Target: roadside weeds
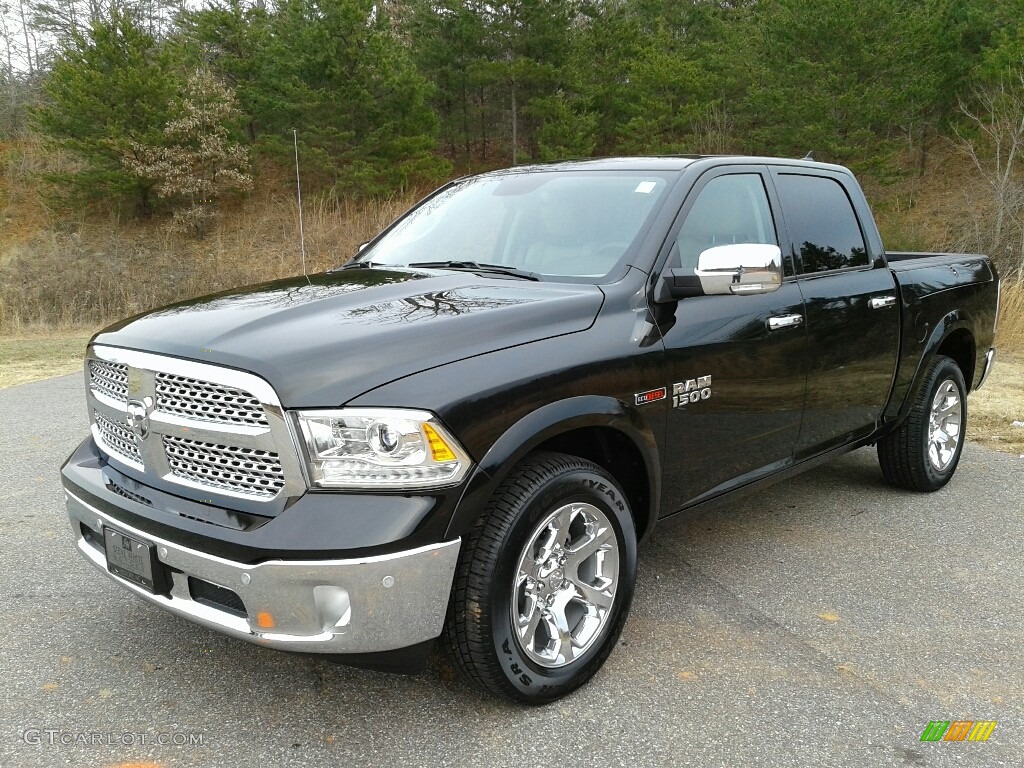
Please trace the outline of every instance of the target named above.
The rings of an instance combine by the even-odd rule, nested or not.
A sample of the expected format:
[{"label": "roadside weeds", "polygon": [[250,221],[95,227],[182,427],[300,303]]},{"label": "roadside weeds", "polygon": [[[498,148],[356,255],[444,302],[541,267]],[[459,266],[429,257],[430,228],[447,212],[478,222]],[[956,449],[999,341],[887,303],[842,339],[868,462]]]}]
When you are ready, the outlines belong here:
[{"label": "roadside weeds", "polygon": [[992,449],[1024,455],[1024,358],[1005,354],[997,347],[997,358],[989,378],[984,387],[971,395],[968,400],[968,438]]},{"label": "roadside weeds", "polygon": [[82,359],[91,331],[83,328],[67,331],[42,330],[36,333],[27,333],[14,336],[0,336],[0,389],[75,372],[82,370]]}]

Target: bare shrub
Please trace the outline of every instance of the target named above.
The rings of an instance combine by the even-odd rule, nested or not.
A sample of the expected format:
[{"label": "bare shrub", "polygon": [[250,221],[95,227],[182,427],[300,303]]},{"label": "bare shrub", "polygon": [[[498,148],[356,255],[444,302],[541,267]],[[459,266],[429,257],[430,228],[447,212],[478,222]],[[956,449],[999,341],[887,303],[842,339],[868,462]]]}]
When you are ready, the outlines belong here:
[{"label": "bare shrub", "polygon": [[721,155],[728,154],[734,151],[738,143],[736,137],[735,123],[728,111],[722,103],[716,102],[709,106],[693,124],[694,151],[703,154]]},{"label": "bare shrub", "polygon": [[970,216],[955,244],[960,250],[988,252],[1003,269],[1004,274],[1024,278],[1024,182],[1021,171],[1021,160],[1024,153],[1024,69],[1014,68],[1007,70],[997,83],[974,86],[969,105],[961,101],[960,107],[971,129],[956,130],[958,146],[971,160],[978,175],[980,184],[966,191],[981,194],[985,199],[968,206]]},{"label": "bare shrub", "polygon": [[158,180],[154,190],[158,196],[177,200],[185,205],[174,213],[171,228],[201,238],[208,233],[217,215],[216,202],[229,193],[251,190],[253,181],[249,171],[248,149],[230,137],[230,126],[239,119],[240,113],[232,90],[206,69],[198,69],[190,76],[174,108],[179,117],[169,122],[164,131],[168,144],[157,148],[131,141],[130,152],[121,159],[125,168],[137,176]]}]

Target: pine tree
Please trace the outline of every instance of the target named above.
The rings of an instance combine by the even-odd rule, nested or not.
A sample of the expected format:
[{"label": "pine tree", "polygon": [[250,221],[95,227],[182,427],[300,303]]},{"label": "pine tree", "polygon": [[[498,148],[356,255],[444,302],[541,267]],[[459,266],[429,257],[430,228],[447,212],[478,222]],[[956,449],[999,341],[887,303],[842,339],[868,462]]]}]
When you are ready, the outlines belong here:
[{"label": "pine tree", "polygon": [[428,103],[431,88],[415,67],[384,6],[369,0],[283,0],[273,9],[244,10],[237,4],[188,14],[188,24],[197,41],[216,52],[216,64],[231,78],[258,151],[283,162],[292,155],[292,129],[297,130],[308,181],[335,186],[340,196],[384,194],[437,181],[450,171],[450,166],[436,154],[439,121]]},{"label": "pine tree", "polygon": [[126,8],[114,8],[107,19],[95,21],[85,32],[71,34],[65,41],[44,84],[45,103],[33,113],[36,126],[48,138],[80,159],[81,169],[51,177],[61,195],[73,202],[124,201],[133,204],[138,213],[147,214],[152,211],[154,179],[140,176],[125,167],[125,160],[133,155],[135,146],[160,146],[163,142],[170,101],[175,91],[174,67],[167,50],[145,31],[136,16]]}]

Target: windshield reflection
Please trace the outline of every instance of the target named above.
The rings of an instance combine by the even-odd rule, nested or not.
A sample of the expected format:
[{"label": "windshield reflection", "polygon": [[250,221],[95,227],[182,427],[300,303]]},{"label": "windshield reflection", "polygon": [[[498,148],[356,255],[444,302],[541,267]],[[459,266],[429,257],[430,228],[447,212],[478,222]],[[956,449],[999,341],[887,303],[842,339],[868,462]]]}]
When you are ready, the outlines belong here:
[{"label": "windshield reflection", "polygon": [[631,171],[560,171],[507,172],[468,179],[440,192],[403,217],[385,236],[359,254],[358,261],[369,261],[376,265],[406,265],[418,262],[453,261],[493,264],[532,272],[548,278],[602,278],[616,268],[660,204],[669,182],[668,174]]}]

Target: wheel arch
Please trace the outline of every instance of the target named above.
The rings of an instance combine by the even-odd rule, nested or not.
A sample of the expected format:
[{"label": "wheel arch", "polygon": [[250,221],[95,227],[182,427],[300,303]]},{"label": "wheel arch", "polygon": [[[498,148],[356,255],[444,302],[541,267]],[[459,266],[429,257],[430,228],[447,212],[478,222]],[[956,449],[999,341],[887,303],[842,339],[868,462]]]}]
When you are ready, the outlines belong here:
[{"label": "wheel arch", "polygon": [[968,394],[974,387],[974,376],[977,369],[977,343],[970,318],[961,310],[955,310],[946,315],[937,323],[929,336],[921,345],[921,351],[911,385],[908,389],[903,402],[899,404],[897,416],[890,425],[894,428],[903,422],[909,414],[915,398],[920,391],[932,361],[937,356],[947,356],[953,359],[962,370]]},{"label": "wheel arch", "polygon": [[962,373],[968,393],[972,391],[976,364],[977,346],[972,331],[966,327],[959,327],[945,335],[935,350],[934,354],[950,357],[956,362]]},{"label": "wheel arch", "polygon": [[508,428],[491,446],[479,462],[457,506],[449,525],[448,537],[462,535],[470,529],[501,482],[527,455],[538,450],[556,451],[593,461],[611,474],[622,487],[630,504],[637,530],[638,540],[646,537],[653,529],[657,516],[661,490],[660,464],[657,443],[649,424],[637,411],[616,398],[601,396],[578,396],[548,404],[530,413]]}]

